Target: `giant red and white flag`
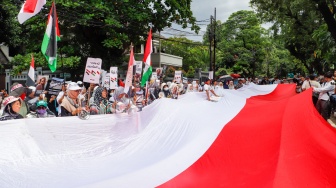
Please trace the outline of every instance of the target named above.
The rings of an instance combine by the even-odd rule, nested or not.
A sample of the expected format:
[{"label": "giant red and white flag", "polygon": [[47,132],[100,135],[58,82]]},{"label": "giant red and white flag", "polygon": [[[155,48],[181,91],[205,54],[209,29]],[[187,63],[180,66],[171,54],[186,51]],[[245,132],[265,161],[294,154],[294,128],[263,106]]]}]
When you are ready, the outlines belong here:
[{"label": "giant red and white flag", "polygon": [[134,114],[114,114],[93,116],[84,121],[76,117],[60,118],[42,118],[13,120],[4,122],[0,121],[0,183],[1,187],[68,187],[132,187],[142,188],[155,187],[195,187],[214,188],[218,187],[247,188],[269,187],[273,188],[294,187],[336,187],[336,130],[319,115],[312,103],[312,89],[299,94],[295,94],[295,84],[271,85],[257,85],[251,84],[238,90],[224,90],[224,96],[217,102],[208,102],[204,92],[190,92],[174,100],[167,98],[156,100],[141,112]]},{"label": "giant red and white flag", "polygon": [[34,16],[38,13],[39,13],[42,8],[46,3],[46,0],[26,0],[24,4],[23,4],[21,9],[18,15],[18,20],[20,24],[24,23],[25,21]]}]

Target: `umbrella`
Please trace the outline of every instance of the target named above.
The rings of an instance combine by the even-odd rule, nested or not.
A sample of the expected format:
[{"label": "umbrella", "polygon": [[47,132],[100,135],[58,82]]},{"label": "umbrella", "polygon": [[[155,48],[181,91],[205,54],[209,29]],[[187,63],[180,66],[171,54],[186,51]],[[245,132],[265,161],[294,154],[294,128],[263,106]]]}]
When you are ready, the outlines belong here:
[{"label": "umbrella", "polygon": [[239,78],[241,76],[239,74],[233,73],[232,72],[231,77],[235,78]]}]

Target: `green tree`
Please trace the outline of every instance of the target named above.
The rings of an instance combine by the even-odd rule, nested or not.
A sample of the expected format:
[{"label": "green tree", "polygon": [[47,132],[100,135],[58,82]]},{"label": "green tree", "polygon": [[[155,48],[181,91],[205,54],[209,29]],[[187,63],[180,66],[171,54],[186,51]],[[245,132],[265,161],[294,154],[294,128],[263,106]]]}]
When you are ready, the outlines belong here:
[{"label": "green tree", "polygon": [[[267,2],[263,0],[251,0],[252,7],[256,9],[259,17],[264,21],[273,23],[272,29],[274,37],[284,42],[285,47],[289,50],[291,54],[297,58],[304,67],[300,72],[306,71],[310,73],[314,72],[321,73],[325,72],[329,67],[330,62],[328,62],[321,56],[313,55],[320,50],[319,47],[318,42],[313,36],[316,31],[320,28],[324,22],[329,22],[326,24],[333,22],[329,20],[327,21],[325,16],[321,15],[321,7],[327,1],[319,0],[297,0],[291,1],[287,0],[281,1],[271,1]],[[328,8],[329,14],[331,9]],[[327,31],[327,27],[323,28]],[[327,64],[327,66],[323,66],[321,65]],[[301,67],[299,64],[297,67]]]},{"label": "green tree", "polygon": [[[168,0],[164,1],[150,0],[119,0],[115,1],[95,0],[85,0],[79,1],[59,0],[56,3],[60,29],[61,33],[61,40],[58,48],[63,57],[80,57],[80,67],[76,67],[81,73],[87,57],[99,57],[103,59],[105,68],[111,65],[120,65],[123,61],[123,55],[128,51],[127,49],[132,41],[135,45],[142,43],[146,40],[150,24],[152,26],[153,32],[162,31],[164,27],[171,26],[172,22],[178,23],[185,28],[190,24],[192,29],[198,31],[199,27],[195,24],[195,20],[190,9],[190,5],[191,1],[186,1]],[[19,54],[29,54],[33,52],[37,53],[40,51],[40,47],[45,31],[47,16],[52,1],[47,1],[45,8],[37,15],[27,21],[22,25],[18,25],[15,17],[19,11],[20,3],[13,5],[11,0],[4,0],[0,7],[6,7],[1,9],[1,14],[7,15],[6,20],[15,24],[7,23],[1,29],[6,35],[10,36],[11,40],[2,40],[12,48],[20,44],[16,52]],[[18,42],[12,39],[18,39]]]},{"label": "green tree", "polygon": [[206,69],[206,68],[209,64],[209,56],[208,47],[203,45],[199,42],[194,42],[186,38],[182,37],[172,37],[174,38],[170,38],[167,40],[163,40],[162,43],[162,47],[165,51],[167,53],[178,56],[183,57],[183,64],[182,68],[188,75],[188,77],[193,77],[195,70],[196,69],[200,68],[204,70]]}]

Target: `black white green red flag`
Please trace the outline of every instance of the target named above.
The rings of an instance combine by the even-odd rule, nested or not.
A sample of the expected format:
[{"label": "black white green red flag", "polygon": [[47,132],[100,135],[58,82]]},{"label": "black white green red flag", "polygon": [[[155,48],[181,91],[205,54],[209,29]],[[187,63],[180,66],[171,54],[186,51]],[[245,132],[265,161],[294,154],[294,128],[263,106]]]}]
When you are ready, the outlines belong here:
[{"label": "black white green red flag", "polygon": [[35,86],[35,77],[34,62],[34,58],[32,54],[31,59],[31,63],[28,73],[26,84],[26,86]]},{"label": "black white green red flag", "polygon": [[55,72],[57,68],[57,43],[60,39],[60,33],[58,25],[58,20],[56,12],[56,7],[54,3],[52,3],[52,6],[50,12],[48,16],[48,19],[46,31],[44,36],[41,48],[41,50],[48,62],[49,67],[52,72]]},{"label": "black white green red flag", "polygon": [[152,30],[150,29],[148,36],[148,38],[146,44],[144,56],[143,61],[145,63],[145,67],[144,69],[142,78],[141,83],[141,87],[143,87],[145,85],[149,78],[152,73],[152,64],[151,60],[152,46]]}]

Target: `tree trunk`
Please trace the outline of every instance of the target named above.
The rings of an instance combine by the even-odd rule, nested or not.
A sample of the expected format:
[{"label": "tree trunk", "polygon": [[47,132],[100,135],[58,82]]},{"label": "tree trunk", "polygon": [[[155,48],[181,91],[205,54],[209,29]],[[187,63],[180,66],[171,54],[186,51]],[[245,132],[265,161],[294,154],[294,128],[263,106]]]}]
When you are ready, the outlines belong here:
[{"label": "tree trunk", "polygon": [[335,42],[336,40],[336,21],[333,16],[333,14],[330,10],[328,5],[325,0],[321,0],[323,1],[318,1],[318,9],[322,15],[328,27],[328,31],[332,34],[331,35]]}]

